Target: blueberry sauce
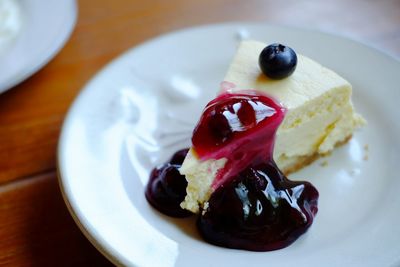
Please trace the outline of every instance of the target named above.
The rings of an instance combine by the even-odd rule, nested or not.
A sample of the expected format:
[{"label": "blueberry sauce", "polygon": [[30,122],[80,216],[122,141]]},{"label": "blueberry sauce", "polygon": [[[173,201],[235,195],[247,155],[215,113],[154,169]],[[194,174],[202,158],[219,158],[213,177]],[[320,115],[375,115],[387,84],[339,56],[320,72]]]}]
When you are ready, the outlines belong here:
[{"label": "blueberry sauce", "polygon": [[192,139],[193,147],[201,160],[227,158],[228,160],[224,168],[218,172],[212,186],[214,190],[243,170],[252,164],[260,163],[271,160],[275,138],[275,132],[284,118],[285,110],[280,104],[271,98],[260,94],[251,90],[247,90],[240,94],[234,94],[226,93],[219,96],[208,104],[204,110],[199,122],[194,131]]},{"label": "blueberry sauce", "polygon": [[147,200],[154,208],[167,215],[174,217],[187,217],[193,214],[188,211],[181,208],[180,203],[184,200],[186,193],[187,182],[184,176],[179,173],[179,170],[188,151],[188,149],[184,149],[175,153],[168,162],[156,168],[151,172],[149,181],[146,188],[145,195]]},{"label": "blueberry sauce", "polygon": [[[227,158],[226,164],[218,173],[212,185],[212,194],[197,220],[197,226],[204,239],[210,243],[225,247],[259,251],[266,251],[280,249],[291,244],[310,227],[317,212],[318,192],[309,182],[296,182],[288,180],[275,164],[272,156],[276,131],[283,120],[286,109],[270,97],[248,90],[238,94],[224,93],[209,103],[204,110],[199,122],[194,131],[192,140],[193,146],[200,160]],[[185,197],[186,179],[178,172],[187,151],[178,151],[169,162],[153,170],[146,192],[147,199],[156,208],[169,216],[183,217],[188,213],[180,208],[179,204]]]},{"label": "blueberry sauce", "polygon": [[283,248],[291,244],[310,227],[317,212],[317,206],[318,192],[309,182],[296,182],[288,180],[280,171],[273,162],[267,162],[259,165],[247,168],[235,177],[233,181],[224,186],[219,188],[211,195],[208,206],[203,215],[198,218],[197,225],[201,234],[208,242],[219,246],[256,251],[268,251]]}]

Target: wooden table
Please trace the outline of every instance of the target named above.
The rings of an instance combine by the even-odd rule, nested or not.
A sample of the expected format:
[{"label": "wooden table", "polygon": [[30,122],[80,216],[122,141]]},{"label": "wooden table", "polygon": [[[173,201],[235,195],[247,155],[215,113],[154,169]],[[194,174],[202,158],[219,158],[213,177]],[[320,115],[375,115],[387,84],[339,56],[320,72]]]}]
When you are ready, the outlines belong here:
[{"label": "wooden table", "polygon": [[28,80],[0,96],[0,265],[23,266],[104,266],[111,265],[83,236],[72,220],[64,204],[58,187],[56,175],[56,148],[61,125],[65,114],[73,99],[88,80],[104,65],[125,50],[159,34],[194,25],[227,21],[263,21],[314,28],[336,33],[366,42],[396,56],[400,56],[400,0],[373,1],[369,0],[331,0],[327,1],[313,0],[205,0],[201,1],[175,0],[164,1],[160,0],[141,1],[137,0],[80,0],[79,5],[79,19],[75,30],[71,38],[59,55],[40,71]]}]

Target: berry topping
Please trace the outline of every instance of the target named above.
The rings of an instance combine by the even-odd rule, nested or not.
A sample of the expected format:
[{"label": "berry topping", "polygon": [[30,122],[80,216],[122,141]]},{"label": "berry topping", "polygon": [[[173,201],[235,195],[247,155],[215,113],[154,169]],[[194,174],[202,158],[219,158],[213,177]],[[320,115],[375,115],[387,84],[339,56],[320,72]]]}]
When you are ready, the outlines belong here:
[{"label": "berry topping", "polygon": [[183,149],[176,152],[175,153],[171,158],[169,162],[171,164],[176,165],[180,167],[182,164],[188,152],[188,149]]},{"label": "berry topping", "polygon": [[257,251],[267,251],[279,249],[287,246],[292,243],[311,226],[314,217],[317,212],[318,191],[308,182],[296,182],[288,180],[278,169],[272,161],[246,169],[235,177],[233,181],[218,189],[212,194],[208,202],[208,206],[203,215],[198,218],[197,225],[202,236],[209,242],[223,247],[236,248]]},{"label": "berry topping", "polygon": [[214,189],[221,185],[227,179],[243,170],[251,163],[258,162],[262,162],[268,159],[271,155],[273,148],[275,132],[283,119],[285,110],[278,102],[267,96],[258,94],[254,91],[249,90],[242,93],[231,94],[227,93],[221,95],[207,105],[193,134],[192,141],[194,149],[201,160],[227,158],[228,161],[223,170],[219,172],[213,183]]},{"label": "berry topping", "polygon": [[150,176],[150,179],[147,185],[145,195],[149,203],[164,214],[174,217],[183,217],[190,216],[191,213],[181,208],[180,203],[184,200],[186,193],[187,182],[184,176],[179,173],[179,170],[188,151],[188,149],[184,149],[175,153],[169,162],[153,170]]},{"label": "berry topping", "polygon": [[293,73],[296,68],[297,62],[297,56],[294,50],[287,46],[280,44],[276,43],[268,46],[264,48],[260,54],[259,59],[259,64],[260,68],[265,75],[272,79],[280,79],[285,78],[289,76]]},{"label": "berry topping", "polygon": [[[278,168],[273,159],[273,149],[276,131],[284,118],[285,109],[272,98],[258,94],[254,91],[244,91],[243,93],[233,94],[226,93],[221,95],[207,105],[193,134],[193,148],[201,160],[227,158],[225,166],[219,171],[212,185],[212,193],[197,221],[197,226],[204,239],[210,243],[225,247],[259,251],[266,251],[280,249],[291,244],[310,227],[317,212],[318,192],[309,182],[289,181]],[[181,210],[179,205],[185,196],[187,183],[184,176],[180,175],[178,171],[188,150],[183,150],[177,152],[167,164],[153,170],[146,191],[146,196],[149,202],[160,211],[170,216],[184,217],[191,213]]]}]

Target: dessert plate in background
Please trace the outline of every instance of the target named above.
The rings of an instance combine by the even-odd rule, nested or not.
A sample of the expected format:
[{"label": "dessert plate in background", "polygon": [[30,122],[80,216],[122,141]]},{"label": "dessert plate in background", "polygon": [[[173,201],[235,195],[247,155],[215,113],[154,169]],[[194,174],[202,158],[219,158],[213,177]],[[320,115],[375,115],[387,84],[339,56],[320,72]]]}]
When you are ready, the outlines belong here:
[{"label": "dessert plate in background", "polygon": [[18,31],[15,31],[12,38],[5,36],[1,37],[3,38],[0,52],[0,94],[21,82],[43,67],[46,63],[52,59],[63,46],[72,32],[77,18],[77,8],[75,0],[5,0],[12,3],[14,7],[12,10],[13,14],[18,13],[15,17],[14,24],[20,24]]},{"label": "dessert plate in background", "polygon": [[[400,114],[397,104],[400,97],[400,62],[386,55],[355,41],[315,31],[261,24],[232,23],[192,28],[161,36],[134,48],[115,60],[96,75],[83,90],[72,106],[65,120],[59,144],[58,159],[60,184],[65,200],[74,219],[90,241],[114,263],[131,266],[263,266],[267,265],[294,266],[400,266],[399,226],[400,214],[400,182],[397,165],[400,160],[400,125],[397,118]],[[239,41],[244,36],[269,43],[282,42],[337,72],[355,86],[353,100],[357,110],[367,119],[368,125],[356,133],[350,142],[338,148],[329,156],[320,160],[289,177],[295,180],[303,178],[313,183],[320,192],[319,211],[309,231],[288,248],[270,252],[254,252],[217,247],[204,242],[197,233],[194,219],[173,219],[160,214],[149,205],[144,196],[144,189],[151,169],[166,160],[177,150],[190,145],[191,132],[205,104],[214,97]]]}]

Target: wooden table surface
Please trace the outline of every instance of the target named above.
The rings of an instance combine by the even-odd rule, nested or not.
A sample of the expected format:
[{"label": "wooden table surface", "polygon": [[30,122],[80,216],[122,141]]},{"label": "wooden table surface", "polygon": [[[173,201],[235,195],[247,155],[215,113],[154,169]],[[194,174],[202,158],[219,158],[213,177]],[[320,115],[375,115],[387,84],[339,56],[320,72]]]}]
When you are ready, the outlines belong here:
[{"label": "wooden table surface", "polygon": [[0,265],[21,266],[104,266],[111,265],[82,235],[69,214],[63,202],[58,186],[56,175],[56,148],[62,122],[68,108],[76,95],[88,80],[109,61],[127,49],[157,35],[185,27],[202,24],[229,21],[263,21],[318,29],[343,35],[366,42],[395,56],[400,57],[400,0],[383,0],[379,1],[367,0],[330,0],[326,1],[312,0],[206,0],[200,1],[190,0],[146,0],[82,0],[78,2],[79,18],[75,29],[68,43],[54,59],[40,71],[18,86],[0,95]]}]

